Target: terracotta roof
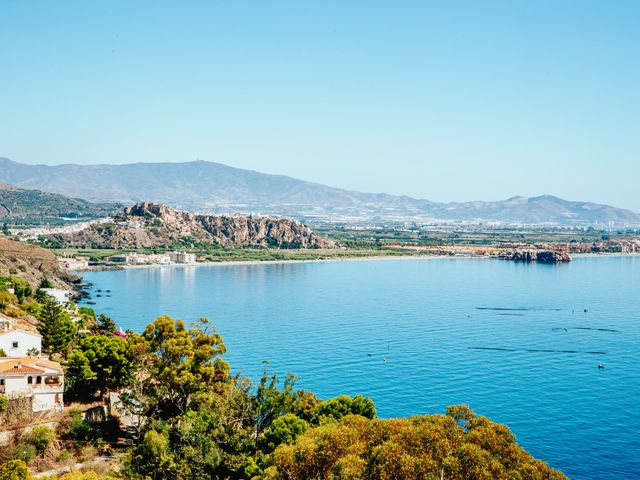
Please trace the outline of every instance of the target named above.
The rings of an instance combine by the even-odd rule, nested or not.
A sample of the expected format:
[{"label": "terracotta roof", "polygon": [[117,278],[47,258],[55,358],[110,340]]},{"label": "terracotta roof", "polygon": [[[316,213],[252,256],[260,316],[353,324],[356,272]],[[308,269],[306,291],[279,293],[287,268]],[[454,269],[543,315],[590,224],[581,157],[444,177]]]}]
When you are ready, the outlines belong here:
[{"label": "terracotta roof", "polygon": [[[43,358],[33,357],[24,357],[20,358],[15,358],[4,361],[0,361],[0,373],[45,373],[41,368],[46,368],[56,370],[60,373],[63,373],[62,366],[58,363]],[[33,369],[28,371],[23,371],[20,369]],[[15,368],[19,366],[20,364],[20,368]]]},{"label": "terracotta roof", "polygon": [[[44,373],[44,370],[34,368],[30,366],[24,365],[14,365],[13,367],[0,370],[0,373],[8,374],[21,373],[29,373],[40,374]],[[4,368],[1,365],[0,368]]]}]

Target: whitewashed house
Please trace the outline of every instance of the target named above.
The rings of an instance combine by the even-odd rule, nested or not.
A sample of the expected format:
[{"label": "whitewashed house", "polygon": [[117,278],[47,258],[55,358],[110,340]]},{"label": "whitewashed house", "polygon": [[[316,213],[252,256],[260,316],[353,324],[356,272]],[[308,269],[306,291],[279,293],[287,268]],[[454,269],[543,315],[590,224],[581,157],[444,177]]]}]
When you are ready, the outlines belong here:
[{"label": "whitewashed house", "polygon": [[13,357],[38,356],[41,352],[41,337],[36,328],[23,320],[12,318],[0,313],[0,357]]},{"label": "whitewashed house", "polygon": [[32,411],[60,411],[63,407],[64,371],[60,364],[38,356],[41,351],[41,336],[37,333],[16,326],[14,319],[0,315],[0,348],[4,353],[5,357],[0,357],[0,393],[10,398],[27,397],[32,398]]},{"label": "whitewashed house", "polygon": [[4,394],[9,398],[30,397],[32,401],[32,408],[33,412],[52,411],[61,411],[63,407],[64,371],[60,364],[43,358],[33,357],[22,357],[24,358],[0,359],[0,394]]},{"label": "whitewashed house", "polygon": [[41,337],[39,334],[10,327],[4,327],[0,332],[0,358],[3,351],[5,356],[14,358],[19,357],[25,357],[31,355],[38,356],[41,352]]}]

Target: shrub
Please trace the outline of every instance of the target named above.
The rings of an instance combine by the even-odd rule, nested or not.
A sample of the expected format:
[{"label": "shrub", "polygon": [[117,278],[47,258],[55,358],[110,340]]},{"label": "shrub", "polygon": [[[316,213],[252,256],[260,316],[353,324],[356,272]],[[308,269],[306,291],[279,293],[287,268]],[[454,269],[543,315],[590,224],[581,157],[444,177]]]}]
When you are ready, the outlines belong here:
[{"label": "shrub", "polygon": [[37,426],[32,429],[29,436],[30,443],[32,443],[35,447],[39,453],[43,453],[51,442],[55,437],[55,432],[50,428],[46,426]]},{"label": "shrub", "polygon": [[17,297],[9,292],[5,290],[1,290],[3,291],[0,291],[0,309],[3,309],[10,305],[17,303]]},{"label": "shrub", "polygon": [[[0,413],[4,412],[7,408],[9,401],[8,397],[6,395],[2,394],[1,396],[0,394]],[[0,355],[1,356],[7,356],[5,355]]]},{"label": "shrub", "polygon": [[30,480],[31,478],[28,468],[24,461],[18,460],[11,460],[0,465],[0,480]]},{"label": "shrub", "polygon": [[10,458],[27,463],[31,462],[36,456],[37,452],[34,446],[26,443],[23,443],[11,449],[10,454]]}]

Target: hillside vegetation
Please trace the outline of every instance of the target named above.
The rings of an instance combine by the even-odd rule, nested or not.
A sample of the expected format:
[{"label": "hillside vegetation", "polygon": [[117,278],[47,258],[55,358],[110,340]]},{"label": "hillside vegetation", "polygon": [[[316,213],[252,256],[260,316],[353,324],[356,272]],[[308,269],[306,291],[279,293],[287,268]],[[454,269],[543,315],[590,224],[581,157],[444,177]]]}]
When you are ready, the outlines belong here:
[{"label": "hillside vegetation", "polygon": [[74,283],[80,280],[79,277],[64,272],[59,266],[57,259],[53,253],[49,250],[26,243],[13,241],[0,235],[0,276],[18,275],[33,285],[38,285],[46,279],[54,286],[65,288],[69,288],[70,283]]},{"label": "hillside vegetation", "polygon": [[0,222],[22,225],[53,224],[63,223],[65,219],[84,220],[109,216],[115,212],[119,205],[107,203],[93,203],[81,199],[71,198],[58,194],[49,193],[38,190],[26,190],[6,184],[0,184]]}]

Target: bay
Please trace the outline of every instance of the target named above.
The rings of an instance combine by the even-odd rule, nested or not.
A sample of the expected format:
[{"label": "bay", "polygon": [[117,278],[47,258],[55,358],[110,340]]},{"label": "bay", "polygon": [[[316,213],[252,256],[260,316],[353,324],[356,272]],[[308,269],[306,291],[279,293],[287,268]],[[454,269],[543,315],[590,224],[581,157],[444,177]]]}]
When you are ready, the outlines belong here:
[{"label": "bay", "polygon": [[528,451],[575,479],[640,479],[640,257],[577,258],[568,265],[523,264],[489,259],[434,259],[157,267],[83,273],[85,280],[92,283],[96,312],[108,314],[123,328],[140,331],[158,315],[167,314],[190,321],[207,316],[225,339],[232,368],[256,380],[267,360],[271,370],[299,375],[299,386],[327,399],[344,393],[368,395],[374,400],[381,418],[443,412],[447,405],[465,403],[481,414],[508,425]]}]

